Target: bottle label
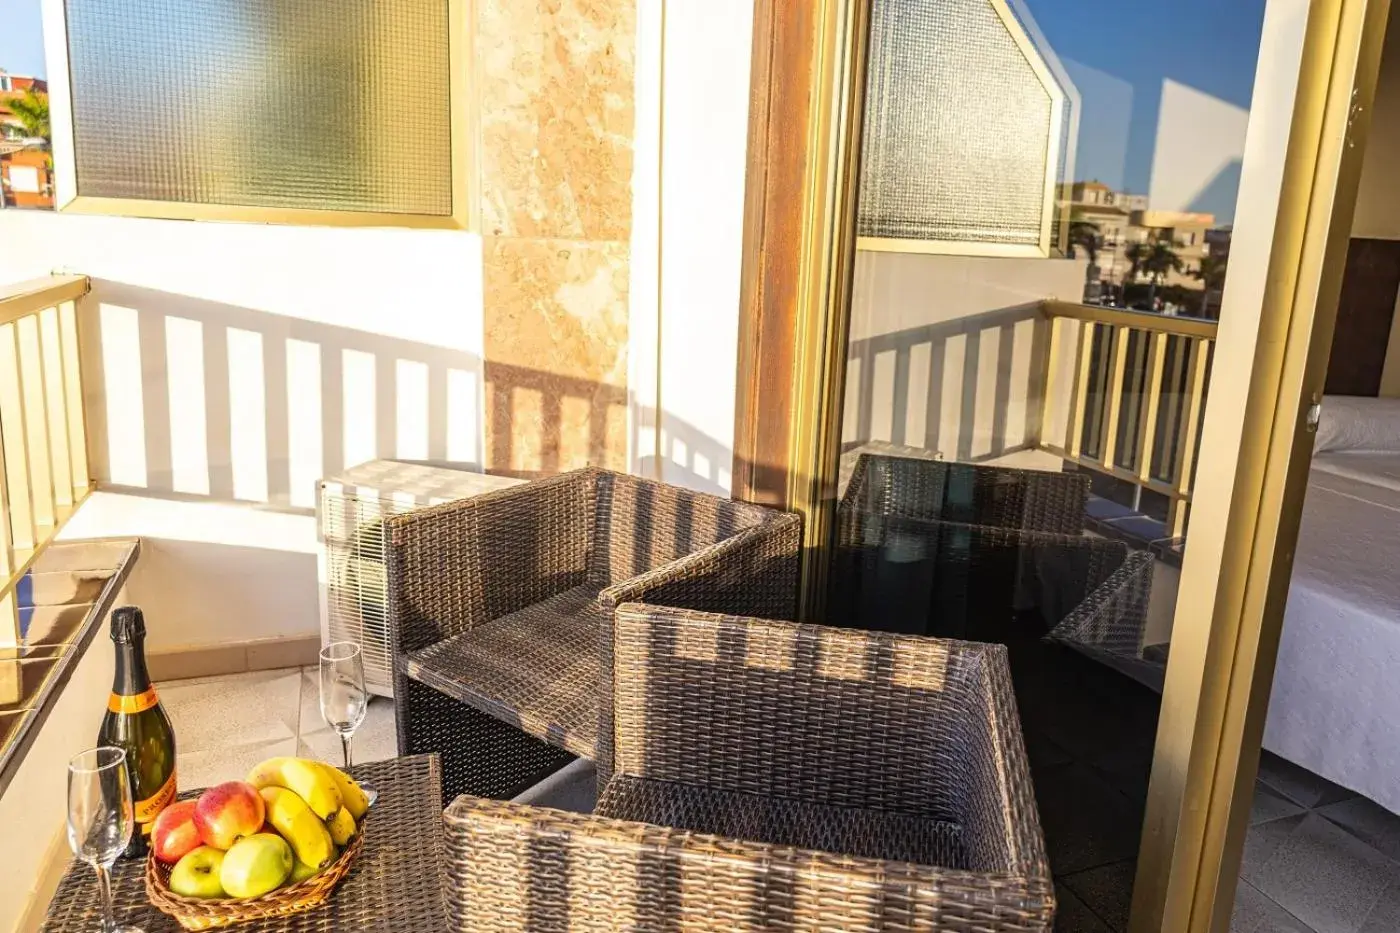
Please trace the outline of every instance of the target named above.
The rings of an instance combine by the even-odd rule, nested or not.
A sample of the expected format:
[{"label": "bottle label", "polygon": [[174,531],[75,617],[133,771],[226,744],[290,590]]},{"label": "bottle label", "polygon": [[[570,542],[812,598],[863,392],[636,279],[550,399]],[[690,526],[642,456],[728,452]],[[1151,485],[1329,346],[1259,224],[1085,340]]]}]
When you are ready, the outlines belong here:
[{"label": "bottle label", "polygon": [[134,808],[134,816],[143,834],[149,834],[153,827],[154,820],[164,808],[173,802],[176,796],[176,772],[173,767],[171,773],[164,785],[153,796],[135,803]]},{"label": "bottle label", "polygon": [[109,695],[108,708],[111,712],[121,714],[136,714],[154,707],[158,701],[154,684],[140,694],[130,695],[124,695],[113,693]]}]

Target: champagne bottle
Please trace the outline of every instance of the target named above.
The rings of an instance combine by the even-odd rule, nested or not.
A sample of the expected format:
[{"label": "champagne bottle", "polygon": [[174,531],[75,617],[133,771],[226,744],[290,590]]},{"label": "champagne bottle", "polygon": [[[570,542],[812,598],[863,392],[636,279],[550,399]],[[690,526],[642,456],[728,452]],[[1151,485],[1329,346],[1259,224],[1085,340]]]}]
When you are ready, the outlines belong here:
[{"label": "champagne bottle", "polygon": [[131,842],[122,857],[144,857],[149,849],[149,837],[156,817],[176,796],[176,753],[174,732],[169,718],[160,703],[148,674],[144,652],[145,625],[141,609],[134,607],[119,607],[111,614],[110,637],[115,644],[116,662],[114,683],[99,733],[98,745],[119,747],[125,750],[134,806],[135,826]]}]

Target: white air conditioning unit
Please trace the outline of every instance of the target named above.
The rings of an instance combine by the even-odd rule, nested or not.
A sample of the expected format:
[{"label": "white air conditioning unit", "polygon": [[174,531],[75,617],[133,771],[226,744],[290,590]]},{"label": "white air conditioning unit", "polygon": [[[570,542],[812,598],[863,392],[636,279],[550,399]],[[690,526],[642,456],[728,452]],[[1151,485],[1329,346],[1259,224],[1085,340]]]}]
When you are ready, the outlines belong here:
[{"label": "white air conditioning unit", "polygon": [[374,460],[356,466],[339,475],[321,480],[318,486],[317,513],[322,645],[347,640],[361,644],[368,686],[373,693],[392,697],[392,662],[385,615],[386,593],[384,518],[427,506],[456,500],[519,483],[517,479],[391,460]]}]

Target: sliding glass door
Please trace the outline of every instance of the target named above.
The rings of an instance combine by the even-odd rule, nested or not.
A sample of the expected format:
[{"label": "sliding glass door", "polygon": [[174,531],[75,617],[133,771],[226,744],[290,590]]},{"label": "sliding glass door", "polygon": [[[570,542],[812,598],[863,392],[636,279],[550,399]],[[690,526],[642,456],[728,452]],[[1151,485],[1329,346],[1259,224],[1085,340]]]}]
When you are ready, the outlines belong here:
[{"label": "sliding glass door", "polygon": [[806,273],[835,284],[799,311],[791,373],[797,391],[784,501],[809,513],[806,615],[828,624],[1005,645],[1063,930],[1227,930],[1310,447],[1309,410],[1320,393],[1336,307],[1387,3],[1383,0],[1250,0],[1106,6],[1089,0],[863,0],[820,6],[831,30],[860,27],[866,40],[830,46],[847,57],[828,99],[862,101],[842,146],[808,148],[809,180],[825,162],[853,194],[829,199],[831,251]]}]

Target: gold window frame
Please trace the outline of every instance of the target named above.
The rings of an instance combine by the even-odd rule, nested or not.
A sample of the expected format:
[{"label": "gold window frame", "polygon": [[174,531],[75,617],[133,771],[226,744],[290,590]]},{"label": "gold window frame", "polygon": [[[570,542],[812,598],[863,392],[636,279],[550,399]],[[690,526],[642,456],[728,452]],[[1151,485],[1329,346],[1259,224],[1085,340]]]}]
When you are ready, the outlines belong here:
[{"label": "gold window frame", "polygon": [[1046,163],[1039,240],[1037,245],[997,243],[986,243],[970,240],[872,237],[862,236],[856,237],[856,249],[866,251],[1020,258],[1049,258],[1056,246],[1054,230],[1060,185],[1058,174],[1066,94],[1055,78],[1006,0],[986,0],[1050,97],[1051,109],[1047,138]]},{"label": "gold window frame", "polygon": [[470,81],[475,75],[473,16],[474,0],[447,0],[450,132],[451,214],[431,214],[258,206],[85,196],[78,193],[67,18],[64,0],[44,0],[45,29],[56,25],[56,34],[45,42],[50,68],[49,94],[53,132],[52,149],[57,210],[64,213],[161,219],[339,227],[387,227],[462,230],[477,228],[478,193],[471,181],[477,164],[475,137],[478,115],[474,106]]}]

